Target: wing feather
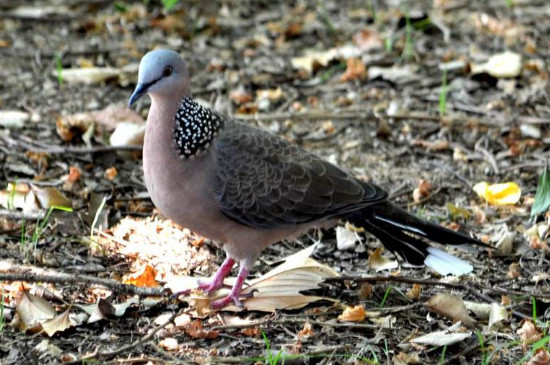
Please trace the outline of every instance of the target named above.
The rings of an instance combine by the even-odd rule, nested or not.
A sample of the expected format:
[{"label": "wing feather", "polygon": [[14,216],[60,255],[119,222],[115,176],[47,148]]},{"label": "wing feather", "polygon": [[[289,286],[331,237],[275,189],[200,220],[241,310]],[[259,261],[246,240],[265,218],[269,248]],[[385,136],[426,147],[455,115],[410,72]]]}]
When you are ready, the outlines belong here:
[{"label": "wing feather", "polygon": [[221,210],[228,216],[244,224],[260,228],[276,228],[281,226],[316,221],[354,211],[386,199],[387,193],[375,185],[362,182],[343,170],[288,142],[264,131],[238,123],[227,123],[226,128],[217,139],[213,147],[216,164],[213,186]]}]

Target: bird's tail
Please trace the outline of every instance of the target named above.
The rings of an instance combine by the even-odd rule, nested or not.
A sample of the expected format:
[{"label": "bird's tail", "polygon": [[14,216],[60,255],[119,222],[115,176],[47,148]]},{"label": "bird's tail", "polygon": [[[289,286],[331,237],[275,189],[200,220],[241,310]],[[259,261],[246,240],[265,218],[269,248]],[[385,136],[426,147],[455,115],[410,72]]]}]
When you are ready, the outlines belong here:
[{"label": "bird's tail", "polygon": [[388,250],[400,256],[406,261],[414,265],[426,265],[442,275],[462,275],[470,272],[474,269],[471,264],[428,244],[421,239],[424,238],[445,245],[455,245],[470,244],[487,246],[480,241],[460,232],[454,231],[422,219],[408,213],[404,210],[389,202],[383,202],[353,213],[348,217],[349,221],[355,225],[364,228],[379,239]]}]

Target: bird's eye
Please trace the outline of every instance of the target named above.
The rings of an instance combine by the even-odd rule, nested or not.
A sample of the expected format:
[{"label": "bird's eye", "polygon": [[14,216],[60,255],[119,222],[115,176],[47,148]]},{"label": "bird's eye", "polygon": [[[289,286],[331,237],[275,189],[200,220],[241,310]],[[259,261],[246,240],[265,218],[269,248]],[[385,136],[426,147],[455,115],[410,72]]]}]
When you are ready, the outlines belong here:
[{"label": "bird's eye", "polygon": [[172,67],[170,66],[166,66],[163,71],[163,77],[169,77],[172,73]]}]

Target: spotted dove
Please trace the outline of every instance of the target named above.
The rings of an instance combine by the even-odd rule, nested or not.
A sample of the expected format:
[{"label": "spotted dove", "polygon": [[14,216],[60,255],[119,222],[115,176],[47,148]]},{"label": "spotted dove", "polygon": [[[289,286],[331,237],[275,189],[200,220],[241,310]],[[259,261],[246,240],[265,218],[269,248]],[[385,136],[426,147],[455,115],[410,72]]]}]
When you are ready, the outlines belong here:
[{"label": "spotted dove", "polygon": [[359,180],[349,173],[287,141],[260,129],[240,123],[200,105],[191,96],[190,83],[186,63],[177,53],[167,50],[156,50],[145,54],[139,66],[138,84],[129,101],[131,107],[143,94],[149,94],[152,102],[148,115],[144,145],[143,164],[146,185],[153,203],[165,215],[177,223],[217,242],[225,251],[227,257],[211,281],[199,284],[199,288],[210,294],[219,288],[237,261],[240,265],[237,279],[228,296],[210,304],[214,308],[221,308],[231,303],[241,305],[241,290],[246,277],[264,248],[283,239],[296,236],[317,227],[328,228],[343,220],[363,228],[378,238],[388,250],[415,266],[425,264],[441,274],[463,275],[473,270],[470,264],[424,242],[423,238],[447,245],[482,244],[465,234],[453,231],[411,215],[388,201],[388,193],[376,185]]}]

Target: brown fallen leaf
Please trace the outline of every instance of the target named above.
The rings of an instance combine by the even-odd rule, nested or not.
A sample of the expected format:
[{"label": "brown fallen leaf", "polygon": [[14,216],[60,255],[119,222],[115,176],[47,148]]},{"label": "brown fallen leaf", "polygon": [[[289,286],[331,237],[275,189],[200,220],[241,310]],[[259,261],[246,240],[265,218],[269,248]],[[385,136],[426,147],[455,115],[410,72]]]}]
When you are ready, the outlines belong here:
[{"label": "brown fallen leaf", "polygon": [[418,351],[414,351],[409,353],[400,352],[396,355],[393,357],[392,362],[393,365],[404,365],[415,364],[419,364],[423,363],[420,360],[419,354],[420,354]]},{"label": "brown fallen leaf", "polygon": [[519,328],[516,332],[520,338],[522,342],[523,351],[525,352],[530,345],[535,342],[542,338],[542,332],[529,320],[525,320],[521,328]]},{"label": "brown fallen leaf", "polygon": [[536,352],[534,356],[525,364],[527,365],[550,365],[550,354],[547,349],[541,348],[536,351]]},{"label": "brown fallen leaf", "polygon": [[199,338],[214,339],[218,337],[219,335],[219,331],[211,331],[204,329],[204,328],[201,321],[197,319],[192,322],[185,328],[185,332],[190,336],[193,338]]},{"label": "brown fallen leaf", "polygon": [[367,51],[376,49],[380,49],[384,47],[384,41],[379,33],[375,30],[371,28],[365,28],[353,34],[353,41],[356,46],[363,51]]},{"label": "brown fallen leaf", "polygon": [[469,327],[473,327],[475,325],[476,321],[470,317],[465,306],[463,301],[458,296],[450,294],[437,294],[432,296],[425,305],[431,311],[452,320],[454,322],[460,322]]},{"label": "brown fallen leaf", "polygon": [[[243,300],[244,307],[250,311],[255,310],[265,312],[274,312],[281,309],[296,309],[301,308],[314,301],[325,300],[336,302],[338,301],[328,297],[304,295],[300,292],[317,288],[321,282],[328,278],[338,277],[337,273],[330,268],[317,262],[309,257],[316,246],[315,244],[286,258],[285,262],[259,278],[250,281],[242,293],[243,297],[252,294],[250,298]],[[210,311],[209,306],[210,301],[222,298],[230,292],[227,288],[219,289],[212,297],[207,297],[201,292],[193,292],[190,296],[182,299],[193,303],[204,313]],[[168,288],[173,292],[179,292],[196,287],[197,278],[183,277],[166,283],[164,288]],[[222,309],[226,311],[240,311],[244,309],[231,305]],[[225,284],[232,285],[236,279],[234,277],[226,279]]]},{"label": "brown fallen leaf", "polygon": [[104,176],[107,180],[112,181],[116,178],[117,174],[117,170],[116,167],[111,167],[107,169],[106,168],[104,175]]},{"label": "brown fallen leaf", "polygon": [[74,326],[76,324],[69,318],[70,310],[70,306],[68,309],[49,320],[42,322],[41,324],[44,331],[49,337],[53,336],[56,332],[62,332],[67,329]]},{"label": "brown fallen leaf", "polygon": [[369,257],[367,262],[367,266],[377,271],[390,270],[394,269],[398,267],[398,262],[395,260],[391,260],[386,257],[382,256],[384,250],[383,246],[380,246],[373,251],[369,251]]},{"label": "brown fallen leaf", "polygon": [[28,331],[35,333],[42,330],[42,323],[56,317],[56,312],[52,305],[49,302],[42,298],[31,294],[26,291],[23,291],[21,300],[16,308],[16,313],[20,321],[19,324],[20,329],[24,332]]},{"label": "brown fallen leaf", "polygon": [[313,330],[312,326],[310,322],[306,322],[301,330],[297,333],[297,337],[299,340],[303,340],[311,337],[314,336],[315,332]]},{"label": "brown fallen leaf", "polygon": [[413,201],[417,203],[421,201],[421,199],[427,197],[430,193],[432,187],[431,183],[427,180],[423,179],[421,179],[418,184],[418,185],[413,191]]},{"label": "brown fallen leaf", "polygon": [[353,322],[361,322],[365,320],[366,316],[366,314],[365,309],[363,305],[355,305],[357,306],[349,307],[351,306],[346,306],[342,314],[338,316],[338,320],[340,321]]},{"label": "brown fallen leaf", "polygon": [[252,101],[253,97],[251,93],[247,92],[244,87],[240,86],[240,87],[230,93],[229,98],[232,101],[237,105],[241,105]]},{"label": "brown fallen leaf", "polygon": [[420,284],[414,283],[416,284],[413,284],[412,288],[406,292],[406,297],[409,299],[414,300],[418,300],[420,296],[421,292],[421,288],[422,288]]},{"label": "brown fallen leaf", "polygon": [[367,73],[366,68],[364,64],[360,59],[354,58],[349,58],[346,62],[347,67],[345,72],[341,77],[341,81],[345,82],[357,80],[363,80],[367,78]]}]

